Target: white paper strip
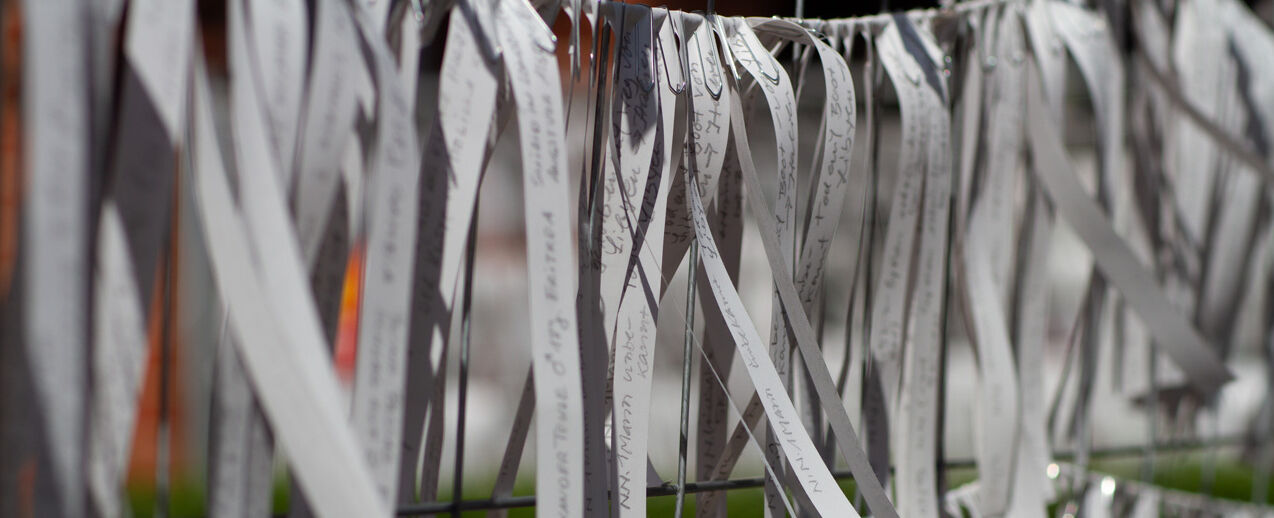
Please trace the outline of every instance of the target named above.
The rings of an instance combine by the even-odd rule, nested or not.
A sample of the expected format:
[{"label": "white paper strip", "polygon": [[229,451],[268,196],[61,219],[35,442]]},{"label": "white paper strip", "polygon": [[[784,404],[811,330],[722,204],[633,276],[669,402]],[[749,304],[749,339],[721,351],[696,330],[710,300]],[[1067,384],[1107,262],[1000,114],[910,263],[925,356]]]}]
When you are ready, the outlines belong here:
[{"label": "white paper strip", "polygon": [[[804,28],[791,22],[765,19],[750,20],[756,30],[771,31],[776,35],[810,47],[818,55],[822,70],[824,95],[820,124],[821,139],[816,142],[814,161],[817,165],[816,175],[810,184],[809,207],[801,211],[805,220],[794,278],[805,312],[809,315],[817,314],[817,302],[822,293],[826,261],[838,226],[842,219],[842,209],[849,194],[851,153],[854,145],[855,129],[855,94],[849,69],[843,57]],[[823,428],[821,416],[816,405],[808,404],[803,409],[812,428]],[[814,397],[812,388],[806,385],[806,391]],[[862,218],[861,212],[854,215],[854,219]]]},{"label": "white paper strip", "polygon": [[[349,8],[338,0],[319,0],[314,3],[314,35],[313,54],[298,156],[294,202],[297,235],[307,264],[313,267],[316,263],[324,232],[328,227],[340,182],[340,165],[349,140],[353,138],[356,103],[353,79],[349,77],[351,68],[360,69],[360,56],[356,53],[358,42]],[[359,205],[362,198],[347,198],[347,202]]]},{"label": "white paper strip", "polygon": [[302,0],[275,0],[269,1],[231,0],[244,2],[248,43],[257,75],[257,87],[261,89],[262,110],[266,117],[267,136],[276,155],[281,182],[286,193],[293,180],[293,165],[308,54],[309,28],[307,21],[306,3]]},{"label": "white paper strip", "polygon": [[979,204],[974,210],[963,252],[963,270],[968,289],[966,303],[971,314],[972,334],[977,347],[979,373],[976,430],[979,482],[979,512],[992,516],[1003,515],[1008,505],[1012,482],[1016,476],[1029,477],[1014,474],[1016,450],[1019,430],[1019,391],[1009,336],[1006,303],[996,288],[990,250],[994,246],[986,242],[986,234],[993,226],[987,223],[991,210]]},{"label": "white paper strip", "polygon": [[[656,320],[659,309],[665,219],[673,158],[674,126],[678,100],[674,86],[686,87],[679,74],[672,76],[666,71],[679,68],[677,61],[669,63],[668,55],[676,56],[677,45],[673,38],[672,19],[662,12],[655,22],[658,27],[653,55],[654,69],[648,77],[656,82],[653,99],[632,98],[626,88],[620,88],[625,102],[650,103],[658,109],[651,156],[642,175],[620,176],[614,184],[620,200],[627,200],[614,217],[623,219],[622,227],[628,234],[622,237],[632,248],[630,258],[614,267],[623,278],[623,287],[614,335],[615,348],[613,448],[619,488],[613,504],[619,508],[619,516],[646,517],[647,460],[649,452],[650,395],[653,376]],[[623,141],[633,137],[621,129],[614,134]],[[625,56],[621,53],[620,62],[622,79]],[[626,180],[634,177],[645,181],[635,184]],[[612,270],[608,268],[601,273],[606,276]],[[640,171],[626,171],[631,175]]]},{"label": "white paper strip", "polygon": [[103,207],[97,245],[97,272],[94,292],[96,313],[93,329],[94,343],[92,366],[95,388],[91,400],[90,426],[92,431],[88,446],[88,481],[95,511],[105,517],[121,516],[123,512],[120,495],[128,462],[148,343],[146,334],[145,315],[133,273],[123,225],[113,202],[107,201]]},{"label": "white paper strip", "polygon": [[[714,34],[706,20],[695,15],[687,15],[686,19],[700,23],[684,47],[683,55],[689,70],[694,122],[688,135],[701,194],[712,201],[712,226],[718,249],[734,286],[738,285],[743,224],[740,174],[735,151],[729,141],[729,96],[732,90],[726,87],[726,72],[716,51]],[[726,479],[716,468],[728,453],[727,438],[730,400],[726,391],[713,377],[713,372],[728,380],[736,353],[729,332],[715,304],[703,304],[704,317],[703,350],[705,359],[700,366],[700,401],[698,409],[696,460],[697,480]],[[688,157],[681,164],[670,194],[664,268],[666,278],[685,252],[671,252],[678,259],[670,260],[670,250],[684,250],[693,236],[685,194],[685,170],[690,164]],[[699,493],[696,502],[699,516],[724,517],[727,511],[724,492]],[[698,275],[699,288],[704,294],[710,290],[706,273]],[[739,439],[739,452],[747,438],[745,434]],[[761,414],[758,399],[757,417]]]},{"label": "white paper strip", "polygon": [[[657,85],[653,64],[653,21],[649,8],[616,5],[611,17],[615,26],[614,33],[617,37],[615,55],[615,73],[611,108],[609,141],[607,147],[609,159],[605,161],[601,177],[600,248],[595,254],[600,259],[598,275],[602,321],[600,326],[607,349],[613,352],[614,360],[618,360],[616,329],[621,297],[627,282],[627,268],[630,262],[639,221],[638,210],[627,208],[641,205],[656,140],[657,127],[660,122]],[[640,459],[634,459],[627,470],[620,466],[619,476],[631,476],[639,467]],[[616,418],[613,427],[622,426]]]},{"label": "white paper strip", "polygon": [[1124,145],[1125,135],[1124,71],[1117,46],[1102,15],[1061,2],[1051,1],[1055,29],[1076,63],[1087,88],[1097,122],[1099,162],[1099,180],[1108,199],[1105,203],[1110,207],[1110,217],[1117,230],[1123,231],[1128,223],[1129,212],[1125,189]]},{"label": "white paper strip", "polygon": [[[847,195],[850,152],[852,148],[855,128],[854,93],[848,68],[843,59],[830,48],[801,27],[786,21],[763,19],[752,19],[753,28],[769,34],[813,46],[820,56],[827,95],[824,100],[821,146],[822,154],[813,190],[809,224],[804,230],[803,248],[794,280],[804,309],[810,315],[814,309],[815,297],[821,290],[824,263],[831,244],[831,240],[841,219],[841,209]],[[760,399],[754,394],[743,414],[745,418],[735,429],[714,472],[717,477],[727,477],[746,442],[747,435],[744,428],[754,426],[761,415]],[[777,324],[782,328],[781,313]]]},{"label": "white paper strip", "polygon": [[129,4],[124,50],[129,62],[147,89],[170,138],[175,142],[182,132],[189,74],[184,72],[189,70],[194,30],[194,2],[189,0],[132,0]]},{"label": "white paper strip", "polygon": [[562,99],[553,42],[546,27],[523,0],[502,2],[495,14],[515,103],[522,156],[530,290],[531,336],[537,407],[541,410],[536,421],[537,449],[537,516],[575,517],[583,512],[583,418],[575,303],[577,270],[572,247]]},{"label": "white paper strip", "polygon": [[962,252],[966,289],[965,309],[970,313],[972,337],[978,352],[978,404],[976,408],[975,435],[979,477],[978,507],[981,514],[992,516],[1005,514],[1013,483],[1019,420],[1019,391],[1012,347],[1009,336],[1009,307],[1014,267],[1016,179],[1022,164],[1024,99],[1023,81],[1026,70],[1025,45],[1018,13],[1010,6],[998,20],[994,52],[997,65],[989,78],[986,165],[981,191],[969,219]]},{"label": "white paper strip", "polygon": [[1032,187],[1030,192],[1032,209],[1026,213],[1028,241],[1017,288],[1016,332],[1013,337],[1016,347],[1020,418],[1021,425],[1008,516],[1044,517],[1046,503],[1053,498],[1052,486],[1046,478],[1046,469],[1052,458],[1047,435],[1046,395],[1044,388],[1044,352],[1048,337],[1049,295],[1048,275],[1051,253],[1052,221],[1042,193]]},{"label": "white paper strip", "polygon": [[948,221],[950,209],[951,171],[949,142],[950,126],[945,79],[937,64],[942,62],[941,55],[929,34],[901,15],[896,15],[893,22],[877,40],[882,60],[902,103],[919,107],[924,141],[921,150],[925,171],[923,200],[919,208],[920,224],[913,285],[908,306],[908,319],[905,329],[902,374],[894,432],[898,441],[893,442],[896,460],[897,503],[901,513],[907,516],[938,516],[936,460],[938,427],[939,368],[942,354],[947,255]]},{"label": "white paper strip", "polygon": [[[1229,59],[1225,31],[1219,18],[1221,11],[1212,2],[1184,1],[1180,6],[1174,30],[1172,52],[1173,62],[1182,73],[1179,80],[1180,89],[1205,116],[1216,121],[1221,110],[1222,82],[1224,77],[1233,77],[1233,64]],[[1175,204],[1178,208],[1185,231],[1193,242],[1200,242],[1207,235],[1206,222],[1212,198],[1219,153],[1216,145],[1205,137],[1203,130],[1187,121],[1181,120],[1171,124],[1165,137],[1165,153],[1171,153],[1166,164],[1173,176]]]},{"label": "white paper strip", "polygon": [[183,131],[193,24],[193,2],[140,0],[131,5],[125,43],[128,68],[123,71],[116,117],[117,130],[107,199],[104,203],[98,231],[98,263],[94,309],[93,392],[87,465],[94,508],[104,516],[119,516],[123,511],[121,490],[130,450],[148,343],[146,337],[146,311],[156,276],[157,259],[168,228],[173,177],[173,153]]},{"label": "white paper strip", "polygon": [[393,506],[397,501],[406,370],[407,343],[411,311],[411,291],[415,260],[420,161],[411,100],[402,90],[391,52],[364,18],[360,18],[363,39],[370,51],[377,92],[377,138],[372,150],[367,211],[367,240],[358,329],[358,352],[352,397],[351,420],[386,506]]},{"label": "white paper strip", "polygon": [[[729,134],[729,101],[730,89],[726,88],[726,71],[716,50],[717,38],[709,23],[697,14],[682,14],[683,19],[687,20],[689,39],[684,45],[686,65],[689,70],[689,88],[694,100],[695,126],[689,130],[696,132],[693,152],[698,162],[700,189],[709,204],[715,199],[718,179],[727,156],[726,146]],[[666,230],[666,243],[663,260],[663,278],[671,279],[685,254],[694,235],[683,187],[685,163],[679,162],[679,169],[669,193]]]},{"label": "white paper strip", "polygon": [[[727,30],[732,31],[729,41],[731,51],[741,68],[753,78],[754,83],[763,94],[774,131],[776,177],[770,182],[776,194],[773,212],[778,241],[784,256],[781,269],[772,269],[771,275],[792,278],[796,261],[797,177],[797,125],[795,91],[790,79],[782,66],[759,40],[744,19],[728,19]],[[777,294],[772,294],[770,340],[770,357],[790,397],[792,376],[791,349],[783,322],[781,305]],[[779,516],[783,514],[781,489],[776,480],[767,480],[765,490],[768,516]],[[786,470],[777,443],[778,437],[773,430],[767,430],[765,436],[767,461],[778,470]]]},{"label": "white paper strip", "polygon": [[[260,406],[256,402],[238,352],[238,345],[230,342],[235,339],[224,320],[216,351],[213,387],[214,395],[210,412],[211,427],[209,445],[209,482],[208,507],[210,516],[245,517],[259,516],[271,512],[273,496],[274,456],[273,442]],[[305,501],[298,494],[297,501]]]},{"label": "white paper strip", "polygon": [[1116,483],[1114,478],[1108,476],[1091,482],[1084,495],[1080,513],[1084,516],[1096,518],[1108,518],[1112,515],[1111,510]]},{"label": "white paper strip", "polygon": [[[751,427],[759,420],[761,413],[759,398],[755,416],[748,416],[746,409],[741,411],[743,424],[734,431],[742,436],[736,441],[732,434],[727,444],[729,399],[725,389],[718,384],[711,375],[715,372],[727,380],[732,369],[735,352],[731,337],[718,307],[712,304],[704,304],[704,360],[700,370],[700,403],[698,409],[697,481],[723,480],[729,477],[729,473],[747,441]],[[736,289],[738,285],[743,227],[742,180],[732,143],[726,146],[727,155],[718,182],[718,191],[713,209],[715,218],[711,223],[718,251]],[[724,492],[699,493],[696,512],[703,516],[724,517],[727,511]],[[706,293],[710,288],[705,273],[699,276],[700,288]]]},{"label": "white paper strip", "polygon": [[[919,215],[924,172],[923,134],[925,127],[923,110],[912,95],[900,95],[901,145],[883,248],[879,262],[880,267],[871,305],[871,322],[869,344],[872,354],[870,369],[875,371],[882,382],[886,405],[890,415],[897,402],[902,363],[906,305],[917,222]],[[904,65],[906,57],[897,41],[887,44],[882,34],[876,37],[876,48],[884,70],[889,73],[896,90],[908,89],[913,77],[919,79],[921,72],[912,70],[909,77],[896,69]]]},{"label": "white paper strip", "polygon": [[[1243,291],[1248,281],[1245,274],[1256,230],[1257,206],[1262,195],[1261,179],[1258,173],[1234,161],[1222,161],[1222,181],[1217,186],[1222,202],[1213,217],[1213,234],[1209,240],[1197,317],[1201,333],[1218,343],[1223,357],[1228,357],[1233,349],[1231,338]],[[1227,53],[1235,63],[1235,71],[1226,105],[1228,126],[1264,140],[1256,145],[1257,149],[1270,147],[1269,136],[1274,134],[1274,96],[1270,91],[1274,84],[1274,69],[1267,58],[1274,49],[1274,37],[1269,28],[1244,6],[1229,1],[1221,3],[1221,20],[1229,33]]]},{"label": "white paper strip", "polygon": [[[996,32],[990,28],[996,18],[989,12],[984,16],[973,16],[968,22],[973,35],[969,39],[962,76],[961,92],[957,107],[960,117],[959,126],[958,183],[954,218],[959,222],[967,222],[973,197],[972,188],[983,140],[981,129],[983,124],[983,98],[988,96],[984,87],[986,73],[984,68],[993,73],[994,69],[984,61],[983,54],[995,51],[993,36]],[[995,56],[987,56],[985,60],[990,61]]]},{"label": "white paper strip", "polygon": [[701,201],[696,190],[687,189],[700,248],[699,256],[709,280],[711,291],[721,310],[746,368],[761,399],[769,422],[777,438],[778,443],[799,483],[818,513],[824,516],[859,516],[836,484],[809,437],[801,427],[796,410],[792,403],[756,329],[735,290],[730,284],[728,273],[717,251]]},{"label": "white paper strip", "polygon": [[1143,488],[1138,497],[1130,515],[1133,518],[1155,518],[1160,515],[1159,506],[1159,496],[1158,492],[1148,488]]}]

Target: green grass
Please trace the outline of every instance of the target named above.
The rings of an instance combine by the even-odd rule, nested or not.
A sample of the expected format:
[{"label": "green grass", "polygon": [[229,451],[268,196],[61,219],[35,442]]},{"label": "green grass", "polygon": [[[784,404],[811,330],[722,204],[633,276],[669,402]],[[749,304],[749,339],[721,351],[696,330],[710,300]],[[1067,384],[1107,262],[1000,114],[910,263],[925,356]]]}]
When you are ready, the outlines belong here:
[{"label": "green grass", "polygon": [[[206,516],[206,505],[204,487],[188,481],[175,481],[169,493],[167,516],[174,518],[193,518]],[[157,494],[155,487],[131,487],[128,493],[128,504],[134,516],[139,517],[150,517],[155,515],[156,508]]]}]

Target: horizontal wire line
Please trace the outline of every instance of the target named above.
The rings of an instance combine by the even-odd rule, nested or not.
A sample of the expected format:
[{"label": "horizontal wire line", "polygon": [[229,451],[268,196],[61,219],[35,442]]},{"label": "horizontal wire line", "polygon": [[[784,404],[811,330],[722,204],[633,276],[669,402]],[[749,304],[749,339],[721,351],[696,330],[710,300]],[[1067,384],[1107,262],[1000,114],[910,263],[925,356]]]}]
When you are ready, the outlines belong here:
[{"label": "horizontal wire line", "polygon": [[[531,507],[536,505],[535,495],[526,495],[501,498],[492,498],[455,501],[440,501],[401,505],[397,509],[397,516],[416,516],[432,514]],[[1232,435],[1208,441],[1198,440],[1185,440],[1162,443],[1154,447],[1157,453],[1185,451],[1241,445],[1249,438],[1245,435]],[[764,477],[746,478],[685,483],[685,494],[758,488],[764,484]],[[1145,452],[1145,445],[1127,445],[1095,450],[1091,454],[1091,458],[1106,458],[1138,456]],[[677,484],[669,482],[659,486],[647,487],[647,497],[674,496],[677,492]],[[944,466],[947,470],[976,468],[976,462],[971,459],[960,459],[945,462]],[[833,470],[832,475],[839,480],[848,480],[853,478],[848,470]],[[1066,451],[1053,454],[1054,460],[1067,460],[1075,457],[1075,452]]]}]

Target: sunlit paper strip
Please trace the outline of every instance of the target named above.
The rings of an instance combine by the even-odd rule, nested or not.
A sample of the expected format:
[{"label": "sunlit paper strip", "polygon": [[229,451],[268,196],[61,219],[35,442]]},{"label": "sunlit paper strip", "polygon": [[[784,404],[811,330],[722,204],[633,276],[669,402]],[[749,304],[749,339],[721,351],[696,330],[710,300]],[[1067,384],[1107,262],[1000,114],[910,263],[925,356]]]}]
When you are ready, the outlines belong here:
[{"label": "sunlit paper strip", "polygon": [[[676,22],[664,12],[651,12],[657,38],[649,50],[654,69],[648,77],[654,81],[655,96],[633,96],[630,88],[618,89],[625,103],[651,103],[658,108],[651,157],[646,164],[643,183],[626,181],[640,171],[628,171],[614,182],[619,200],[625,200],[615,218],[622,218],[626,239],[632,249],[625,261],[614,265],[624,281],[614,330],[615,364],[612,439],[618,483],[613,505],[618,507],[620,516],[646,517],[647,460],[649,451],[650,392],[653,379],[656,321],[659,311],[665,218],[672,159],[682,146],[673,146],[685,122],[674,119],[679,102],[676,82],[685,87],[677,62],[669,63],[669,55],[679,56],[671,24]],[[627,141],[631,136],[620,130],[615,137]],[[620,63],[622,73],[625,57],[621,54]]]},{"label": "sunlit paper strip", "polygon": [[[771,270],[771,275],[792,279],[796,263],[797,175],[797,162],[798,132],[794,86],[783,67],[760,41],[745,20],[737,18],[727,20],[727,30],[732,32],[729,42],[732,53],[742,70],[746,71],[763,94],[774,132],[775,152],[775,177],[770,181],[776,194],[772,215],[777,238],[784,257],[784,268]],[[783,322],[781,305],[777,294],[772,294],[769,345],[770,357],[790,397],[792,385],[791,349]],[[782,490],[776,480],[767,480],[763,490],[769,516],[782,515]],[[786,469],[777,443],[778,437],[774,430],[768,428],[765,435],[767,456],[770,463],[780,470]]]},{"label": "sunlit paper strip", "polygon": [[[690,74],[689,85],[695,122],[687,134],[701,191],[712,203],[710,218],[718,249],[734,286],[738,286],[743,225],[740,173],[735,151],[728,141],[729,118],[728,99],[731,90],[725,87],[725,70],[716,51],[714,35],[707,23],[696,15],[685,15],[686,19],[700,23],[685,46],[684,53]],[[700,367],[700,401],[698,409],[697,480],[724,479],[729,475],[717,475],[714,468],[727,452],[726,435],[728,428],[728,394],[712,377],[713,371],[728,380],[735,353],[729,332],[715,304],[704,304],[703,362]],[[688,154],[681,164],[670,194],[667,239],[693,239],[693,232],[686,206],[684,169],[690,164]],[[727,511],[723,492],[711,492],[698,494],[696,512],[703,516],[724,516]],[[704,293],[710,292],[707,275],[698,275],[699,289]],[[665,245],[665,262],[670,250],[677,247],[672,242]],[[664,264],[666,276],[669,264]]]},{"label": "sunlit paper strip", "polygon": [[515,102],[522,156],[531,316],[531,346],[536,382],[535,390],[539,417],[536,421],[537,449],[537,516],[580,516],[583,503],[583,421],[578,338],[575,309],[576,267],[571,244],[562,100],[553,42],[546,27],[529,6],[514,0],[502,3],[496,11],[496,21]]},{"label": "sunlit paper strip", "polygon": [[[602,168],[601,189],[600,235],[595,256],[600,256],[599,297],[603,321],[601,327],[607,350],[611,351],[614,374],[612,407],[603,411],[612,412],[609,442],[611,447],[616,490],[614,503],[618,516],[645,516],[645,471],[646,427],[635,424],[646,422],[646,413],[634,413],[649,396],[649,389],[641,395],[634,376],[650,377],[651,356],[636,349],[649,351],[654,325],[635,322],[631,307],[635,303],[647,306],[646,298],[628,300],[630,307],[627,315],[621,314],[621,298],[628,292],[628,268],[643,225],[639,208],[647,186],[657,139],[661,141],[660,90],[654,67],[654,19],[648,6],[616,6],[612,14],[617,36],[613,96],[610,107],[611,131],[607,148],[609,155]],[[605,497],[589,491],[586,512],[597,512]],[[651,323],[657,306],[648,308]],[[595,476],[585,484],[591,489]]]}]

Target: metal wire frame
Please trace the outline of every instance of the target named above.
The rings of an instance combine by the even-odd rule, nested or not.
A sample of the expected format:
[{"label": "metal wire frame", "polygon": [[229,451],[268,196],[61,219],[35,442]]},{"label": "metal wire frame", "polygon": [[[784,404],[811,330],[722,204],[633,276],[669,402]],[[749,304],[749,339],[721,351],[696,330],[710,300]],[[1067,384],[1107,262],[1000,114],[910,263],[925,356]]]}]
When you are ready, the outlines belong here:
[{"label": "metal wire frame", "polygon": [[[537,499],[534,495],[495,498],[426,502],[398,506],[396,514],[400,516],[420,516],[445,513],[456,514],[467,511],[482,511],[534,507]],[[761,488],[764,484],[764,476],[734,479],[688,482],[679,487],[674,481],[647,488],[647,498],[673,496],[709,492]],[[1156,453],[1182,452],[1243,445],[1247,439],[1243,434],[1206,440],[1196,439],[1174,441],[1157,444],[1153,449]],[[1146,445],[1129,445],[1095,450],[1091,452],[1092,458],[1108,458],[1138,456],[1145,454],[1147,450]],[[977,466],[973,459],[958,459],[943,462],[946,469],[969,469]],[[1077,452],[1066,451],[1053,454],[1055,460],[1070,460],[1076,458]],[[849,480],[853,477],[848,470],[835,470],[831,473],[838,480]]]}]

